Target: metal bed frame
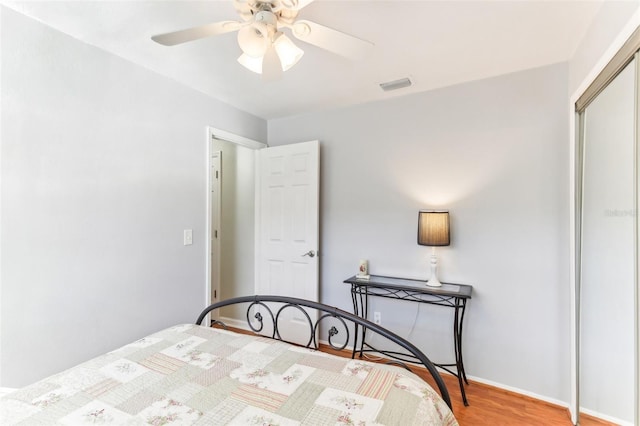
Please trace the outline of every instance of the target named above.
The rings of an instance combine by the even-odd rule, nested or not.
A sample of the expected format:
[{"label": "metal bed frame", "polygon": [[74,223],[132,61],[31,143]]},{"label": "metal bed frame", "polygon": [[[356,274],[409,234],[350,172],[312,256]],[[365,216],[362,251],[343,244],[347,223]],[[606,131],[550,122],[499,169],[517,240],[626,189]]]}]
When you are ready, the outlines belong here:
[{"label": "metal bed frame", "polygon": [[[215,303],[204,309],[197,319],[196,324],[201,325],[206,316],[214,310],[227,306],[249,303],[246,312],[247,324],[252,331],[257,334],[265,330],[265,323],[273,328],[270,338],[287,342],[282,338],[278,325],[282,312],[288,309],[296,309],[303,313],[309,325],[309,340],[304,346],[308,348],[319,349],[319,342],[320,324],[327,319],[334,320],[326,332],[327,336],[326,340],[333,349],[341,351],[346,348],[350,340],[350,328],[347,323],[351,323],[356,331],[360,326],[369,333],[380,335],[411,353],[429,372],[435,381],[442,398],[448,406],[452,409],[451,401],[447,387],[435,366],[416,346],[394,333],[378,325],[351,313],[325,304],[292,297],[267,295],[255,295],[232,298]],[[335,344],[336,336],[341,333],[336,324],[340,326],[345,334],[343,344]],[[315,309],[318,313],[318,319],[314,321],[304,308]],[[410,371],[410,367],[405,363],[389,359],[386,363],[399,365]],[[226,324],[219,320],[212,320],[211,325],[218,324],[227,329]],[[267,305],[267,303],[276,303],[281,305]]]}]

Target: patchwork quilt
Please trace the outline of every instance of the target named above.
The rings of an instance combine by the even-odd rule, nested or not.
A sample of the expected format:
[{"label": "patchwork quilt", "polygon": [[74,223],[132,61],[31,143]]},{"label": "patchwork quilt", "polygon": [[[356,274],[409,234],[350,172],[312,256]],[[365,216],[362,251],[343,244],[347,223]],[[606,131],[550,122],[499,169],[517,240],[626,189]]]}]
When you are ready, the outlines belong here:
[{"label": "patchwork quilt", "polygon": [[453,414],[435,391],[420,378],[401,368],[338,357],[265,338],[194,325],[179,325],[157,333],[0,398],[0,425],[78,425],[93,424],[144,425],[418,425],[458,425]]}]

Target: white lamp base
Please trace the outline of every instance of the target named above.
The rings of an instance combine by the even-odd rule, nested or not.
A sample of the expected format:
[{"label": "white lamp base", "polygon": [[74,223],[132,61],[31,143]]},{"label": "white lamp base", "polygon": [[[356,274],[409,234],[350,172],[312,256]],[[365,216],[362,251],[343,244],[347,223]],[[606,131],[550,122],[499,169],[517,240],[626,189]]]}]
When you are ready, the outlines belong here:
[{"label": "white lamp base", "polygon": [[433,247],[433,253],[430,258],[431,276],[427,282],[426,285],[432,287],[441,287],[442,285],[437,276],[437,257],[435,254],[435,247]]}]

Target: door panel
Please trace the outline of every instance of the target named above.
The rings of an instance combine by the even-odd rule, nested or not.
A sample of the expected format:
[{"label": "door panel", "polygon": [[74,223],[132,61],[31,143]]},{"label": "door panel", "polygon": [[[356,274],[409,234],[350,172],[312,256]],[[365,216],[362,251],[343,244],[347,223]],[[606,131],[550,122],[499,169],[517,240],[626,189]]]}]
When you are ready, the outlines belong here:
[{"label": "door panel", "polygon": [[[257,265],[256,293],[282,295],[318,301],[318,280],[319,260],[317,255],[319,243],[319,143],[315,141],[262,149],[258,153],[259,164],[257,204],[258,208]],[[308,319],[303,312],[296,309],[286,309],[279,320],[279,327],[282,336],[285,340],[306,344],[309,337]],[[304,255],[311,251],[314,256]]]},{"label": "door panel", "polygon": [[634,378],[637,373],[634,358],[634,319],[635,257],[634,238],[635,228],[634,151],[635,147],[634,116],[635,60],[613,80],[584,111],[583,148],[584,152],[583,167],[581,275],[580,292],[580,404],[582,411],[622,423],[634,421]]}]

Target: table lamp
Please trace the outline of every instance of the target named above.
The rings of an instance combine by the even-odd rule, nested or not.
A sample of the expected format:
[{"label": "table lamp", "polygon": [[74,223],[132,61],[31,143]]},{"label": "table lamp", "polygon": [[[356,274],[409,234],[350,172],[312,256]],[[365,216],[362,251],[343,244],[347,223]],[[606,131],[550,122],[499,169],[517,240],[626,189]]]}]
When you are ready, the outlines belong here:
[{"label": "table lamp", "polygon": [[437,265],[436,246],[446,246],[450,245],[449,211],[419,210],[418,231],[417,241],[419,245],[432,246],[432,252],[430,260],[431,276],[426,285],[433,287],[439,287],[442,285],[438,279],[437,274]]}]

